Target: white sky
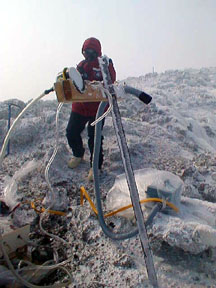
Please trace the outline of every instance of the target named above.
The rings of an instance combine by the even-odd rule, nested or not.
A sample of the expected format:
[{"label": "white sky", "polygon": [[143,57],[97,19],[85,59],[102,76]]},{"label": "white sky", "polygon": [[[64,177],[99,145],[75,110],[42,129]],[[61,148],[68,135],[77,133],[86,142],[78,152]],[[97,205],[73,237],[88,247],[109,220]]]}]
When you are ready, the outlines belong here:
[{"label": "white sky", "polygon": [[0,101],[12,98],[17,98],[24,101],[37,97],[46,89],[52,87],[58,72],[62,71],[64,67],[76,66],[82,59],[81,48],[85,39],[94,36],[102,42],[103,53],[112,58],[117,72],[117,79],[121,80],[131,76],[139,76],[151,72],[154,66],[155,72],[162,72],[170,69],[199,68],[203,67],[216,66],[216,0],[105,0],[0,0],[0,33],[1,37],[0,54]]}]

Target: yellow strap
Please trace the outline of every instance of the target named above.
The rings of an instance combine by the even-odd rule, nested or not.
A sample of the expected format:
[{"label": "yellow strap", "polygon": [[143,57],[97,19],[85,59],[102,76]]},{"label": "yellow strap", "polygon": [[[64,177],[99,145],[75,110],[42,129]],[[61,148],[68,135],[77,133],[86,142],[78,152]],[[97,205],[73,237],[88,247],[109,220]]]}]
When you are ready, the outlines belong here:
[{"label": "yellow strap", "polygon": [[[43,207],[39,210],[36,208],[34,201],[31,201],[30,203],[32,208],[38,213],[42,213],[45,212],[46,209]],[[46,211],[51,214],[59,215],[62,216],[66,216],[66,213],[61,211],[50,210]]]},{"label": "yellow strap", "polygon": [[63,77],[63,80],[67,80],[66,73],[67,68],[68,67],[64,68],[62,73]]},{"label": "yellow strap", "polygon": [[81,193],[81,205],[83,205],[84,199],[84,195],[85,197],[89,202],[92,209],[97,216],[98,214],[98,212],[94,204],[90,198],[87,192],[83,186],[82,185],[80,189]]},{"label": "yellow strap", "polygon": [[[84,199],[84,195],[89,202],[92,209],[97,216],[98,214],[98,212],[94,204],[90,198],[87,192],[83,186],[82,185],[80,189],[81,193],[81,205],[83,205]],[[112,216],[127,209],[132,208],[132,204],[125,206],[118,209],[114,211],[108,213],[104,215],[104,218]],[[141,204],[148,202],[159,202],[163,203],[165,201],[159,198],[147,198],[140,201]],[[165,200],[166,205],[173,209],[174,211],[178,213],[179,211],[179,210],[173,203],[166,201]]]}]

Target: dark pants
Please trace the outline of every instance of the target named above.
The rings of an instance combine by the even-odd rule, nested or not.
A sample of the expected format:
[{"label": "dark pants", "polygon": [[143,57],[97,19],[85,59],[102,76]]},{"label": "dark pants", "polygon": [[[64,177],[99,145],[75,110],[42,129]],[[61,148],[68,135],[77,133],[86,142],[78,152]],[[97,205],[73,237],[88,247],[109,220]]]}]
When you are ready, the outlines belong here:
[{"label": "dark pants", "polygon": [[[77,113],[71,112],[70,118],[66,129],[66,135],[68,142],[68,143],[72,150],[74,156],[77,157],[83,157],[85,150],[83,146],[83,143],[81,135],[82,131],[84,130],[87,123],[88,123],[87,129],[88,133],[88,145],[90,152],[90,164],[92,168],[93,153],[94,147],[94,139],[95,127],[90,125],[95,119],[95,117],[86,117],[81,115]],[[103,147],[102,149],[103,135],[101,138],[101,147],[99,157],[99,168],[100,170],[103,162]],[[104,118],[102,121],[102,128],[103,130],[104,122]]]}]

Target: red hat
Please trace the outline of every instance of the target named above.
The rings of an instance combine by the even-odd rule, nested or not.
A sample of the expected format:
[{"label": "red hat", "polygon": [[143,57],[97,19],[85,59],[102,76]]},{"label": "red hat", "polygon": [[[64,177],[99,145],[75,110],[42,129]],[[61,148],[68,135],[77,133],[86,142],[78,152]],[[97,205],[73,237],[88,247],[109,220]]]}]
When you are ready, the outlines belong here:
[{"label": "red hat", "polygon": [[92,37],[90,38],[89,38],[85,40],[83,45],[82,48],[82,54],[83,52],[83,51],[87,49],[91,49],[95,50],[99,57],[100,56],[102,55],[101,48],[101,44],[99,40],[93,37]]}]

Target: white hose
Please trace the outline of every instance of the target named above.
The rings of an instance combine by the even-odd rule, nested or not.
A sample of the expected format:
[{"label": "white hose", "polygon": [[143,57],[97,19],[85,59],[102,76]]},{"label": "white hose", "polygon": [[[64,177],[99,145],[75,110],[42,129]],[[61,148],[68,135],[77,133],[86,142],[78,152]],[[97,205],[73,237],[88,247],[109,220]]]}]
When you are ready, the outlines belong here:
[{"label": "white hose", "polygon": [[51,203],[50,206],[51,209],[51,205],[54,205],[55,203],[55,194],[53,189],[50,183],[48,174],[49,170],[50,167],[58,151],[58,143],[59,145],[58,137],[59,139],[58,131],[59,133],[58,124],[58,120],[60,111],[64,103],[60,103],[57,108],[56,117],[56,142],[54,150],[52,155],[46,167],[45,172],[45,178],[51,192],[53,198],[52,200],[52,204]]},{"label": "white hose", "polygon": [[54,150],[52,155],[46,167],[45,172],[45,178],[51,193],[51,202],[48,208],[41,214],[39,224],[40,228],[42,232],[50,237],[55,239],[58,241],[62,242],[67,245],[70,246],[70,243],[69,243],[62,238],[56,235],[50,233],[45,230],[42,225],[42,221],[44,218],[47,213],[48,215],[48,210],[50,210],[55,203],[56,201],[55,193],[53,189],[49,180],[49,169],[58,151],[58,137],[59,139],[58,130],[58,123],[59,113],[64,103],[60,103],[58,106],[56,116],[56,142]]},{"label": "white hose", "polygon": [[2,148],[0,154],[0,166],[2,162],[5,155],[5,152],[12,133],[15,128],[19,122],[19,121],[25,112],[34,104],[39,100],[46,95],[45,92],[39,96],[31,101],[20,113],[14,121],[9,130],[4,140]]},{"label": "white hose", "polygon": [[[61,264],[62,267],[63,265],[67,264],[73,260],[73,259],[72,255],[71,257],[59,263],[58,263],[51,265],[46,265],[47,263],[46,261],[45,263],[41,265],[37,265],[29,261],[25,260],[21,260],[19,263],[19,269],[22,270],[32,270],[38,267],[42,270],[50,270],[58,268]],[[31,267],[26,267],[20,268],[21,264],[27,264],[33,266],[33,267],[29,268]]]},{"label": "white hose", "polygon": [[[28,271],[32,271],[33,269],[33,273],[27,277],[26,276],[26,281],[28,281],[32,280],[33,276],[34,278],[36,274],[42,270],[41,267],[43,267],[49,264],[53,263],[53,260],[49,260],[45,262],[41,265],[37,265],[37,267],[34,266],[34,267],[35,268],[31,267],[29,270],[28,270],[28,266],[26,270],[24,266],[24,268],[20,268],[20,263],[21,261],[19,262],[18,267],[18,271],[17,271],[18,273],[22,271]],[[30,262],[31,264],[28,265],[30,265],[33,266],[31,265],[33,264],[30,261],[29,264]]]},{"label": "white hose", "polygon": [[95,126],[95,125],[106,117],[111,111],[113,106],[112,103],[112,96],[108,90],[104,89],[104,91],[108,98],[109,102],[109,106],[107,110],[103,115],[98,118],[93,122],[92,121],[91,126]]}]

